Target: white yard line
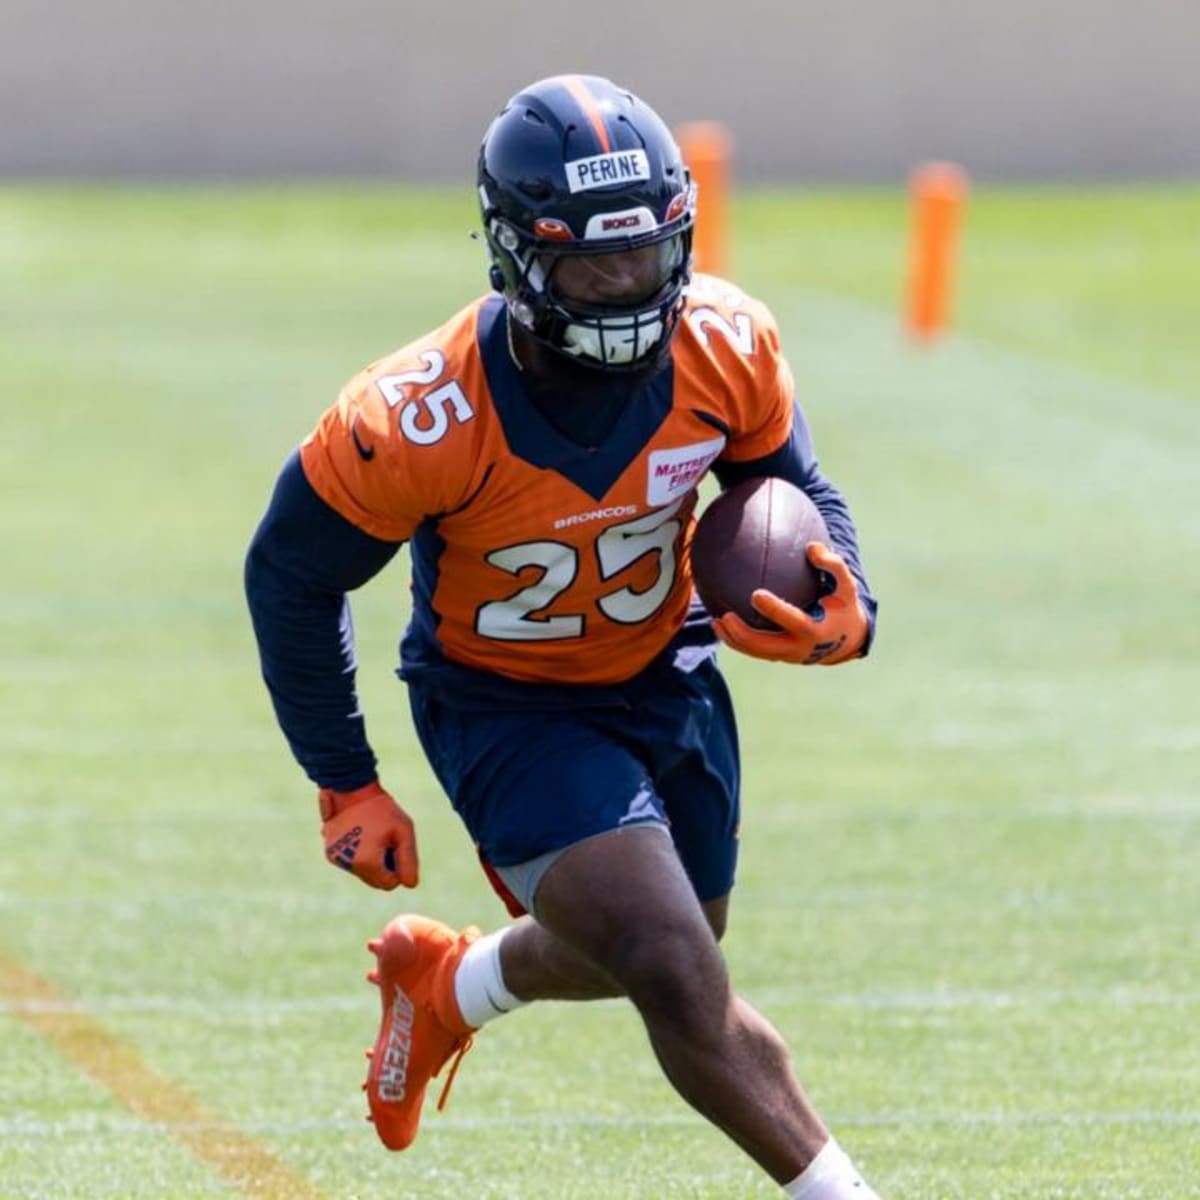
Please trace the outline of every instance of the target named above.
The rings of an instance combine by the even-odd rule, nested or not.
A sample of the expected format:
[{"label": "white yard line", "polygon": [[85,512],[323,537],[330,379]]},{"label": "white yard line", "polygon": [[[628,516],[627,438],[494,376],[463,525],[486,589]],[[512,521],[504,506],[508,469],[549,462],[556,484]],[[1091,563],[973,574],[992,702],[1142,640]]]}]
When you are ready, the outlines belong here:
[{"label": "white yard line", "polygon": [[[802,1005],[810,1007],[859,1010],[952,1011],[1027,1009],[1087,1004],[1120,1009],[1186,1007],[1200,1004],[1200,990],[1173,991],[1160,989],[1096,988],[1018,990],[873,991],[858,993],[820,994],[799,986],[742,990],[747,999],[758,1005]],[[362,992],[273,999],[260,998],[177,996],[158,994],[86,997],[70,999],[0,1000],[0,1014],[24,1012],[75,1012],[96,1015],[128,1013],[215,1018],[224,1016],[264,1018],[340,1012],[375,1012],[374,994],[363,988]],[[616,999],[588,1002],[588,1008],[625,1006],[626,1000]]]},{"label": "white yard line", "polygon": [[[829,1120],[838,1127],[1053,1127],[1074,1128],[1152,1125],[1200,1126],[1200,1110],[1181,1111],[1141,1109],[1121,1111],[1011,1112],[954,1112],[828,1113]],[[625,1129],[705,1127],[702,1118],[687,1114],[631,1114],[627,1116],[599,1116],[582,1113],[533,1113],[522,1115],[487,1117],[438,1117],[422,1126],[422,1136],[499,1129]],[[0,1139],[84,1136],[143,1136],[164,1133],[205,1133],[230,1128],[220,1123],[143,1121],[130,1117],[94,1117],[53,1120],[0,1118]],[[237,1124],[239,1132],[254,1137],[284,1137],[326,1132],[339,1134],[361,1128],[361,1115],[352,1117],[277,1121],[246,1121]]]}]

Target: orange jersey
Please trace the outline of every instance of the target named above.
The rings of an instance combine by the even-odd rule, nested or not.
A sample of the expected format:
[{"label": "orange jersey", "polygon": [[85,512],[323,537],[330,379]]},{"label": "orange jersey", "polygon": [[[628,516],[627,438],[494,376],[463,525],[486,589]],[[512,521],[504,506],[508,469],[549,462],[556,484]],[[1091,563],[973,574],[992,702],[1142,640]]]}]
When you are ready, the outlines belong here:
[{"label": "orange jersey", "polygon": [[667,365],[625,409],[599,447],[585,448],[562,435],[529,399],[510,350],[504,301],[496,294],[475,301],[439,329],[374,363],[349,381],[301,449],[302,470],[319,497],[354,525],[380,540],[412,543],[415,630],[450,661],[519,680],[561,683],[615,683],[634,676],[662,651],[684,622],[693,590],[687,553],[698,484],[714,462],[755,460],[776,450],[788,440],[793,423],[793,384],[769,310],[721,280],[700,275],[692,282]]}]

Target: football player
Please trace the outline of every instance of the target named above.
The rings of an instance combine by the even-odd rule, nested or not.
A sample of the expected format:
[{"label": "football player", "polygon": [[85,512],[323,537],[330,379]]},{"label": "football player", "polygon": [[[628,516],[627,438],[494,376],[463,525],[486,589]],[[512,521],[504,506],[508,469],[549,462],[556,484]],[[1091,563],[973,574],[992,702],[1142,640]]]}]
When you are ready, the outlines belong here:
[{"label": "football player", "polygon": [[[684,1098],[755,1159],[793,1198],[869,1200],[874,1196],[805,1096],[778,1032],[733,991],[718,943],[726,924],[737,850],[740,770],[733,710],[714,656],[719,640],[758,658],[830,666],[867,653],[875,614],[846,500],[819,468],[769,310],[722,280],[690,273],[695,191],[672,134],[647,104],[601,77],[555,76],[520,91],[491,123],[480,149],[477,183],[493,291],[351,379],[283,470],[247,557],[247,589],[266,682],[292,752],[317,786],[326,858],[376,888],[416,887],[419,863],[412,821],[380,782],[355,693],[353,637],[347,596],[410,544],[413,614],[401,645],[401,666],[420,743],[514,921],[486,937],[417,915],[397,916],[372,943],[383,1015],[365,1086],[377,1134],[394,1150],[413,1142],[427,1085],[486,1023],[532,1000],[625,996],[638,1009],[666,1075]],[[807,548],[827,587],[818,609],[805,613],[764,592],[754,602],[778,629],[755,629],[732,614],[713,621],[694,600],[687,549],[698,485],[710,470],[724,487],[753,476],[781,476],[804,489],[823,513],[833,544]]]}]

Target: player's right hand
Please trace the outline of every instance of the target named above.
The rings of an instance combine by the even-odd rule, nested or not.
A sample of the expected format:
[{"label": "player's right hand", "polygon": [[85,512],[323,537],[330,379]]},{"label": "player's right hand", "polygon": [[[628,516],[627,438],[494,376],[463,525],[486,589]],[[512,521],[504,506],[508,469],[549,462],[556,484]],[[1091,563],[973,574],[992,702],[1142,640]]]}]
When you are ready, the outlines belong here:
[{"label": "player's right hand", "polygon": [[352,873],[369,885],[384,890],[392,890],[398,886],[415,887],[418,882],[419,869],[413,822],[377,780],[365,786],[349,792],[321,789],[318,796],[326,858],[332,864]]}]

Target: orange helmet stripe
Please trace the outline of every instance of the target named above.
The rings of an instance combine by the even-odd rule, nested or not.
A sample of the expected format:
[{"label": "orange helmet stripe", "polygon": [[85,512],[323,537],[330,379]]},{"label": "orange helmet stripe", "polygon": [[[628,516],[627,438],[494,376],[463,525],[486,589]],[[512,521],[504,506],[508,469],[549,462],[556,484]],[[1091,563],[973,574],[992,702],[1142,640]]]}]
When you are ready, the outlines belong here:
[{"label": "orange helmet stripe", "polygon": [[612,147],[604,120],[596,100],[588,90],[582,79],[576,76],[564,76],[562,81],[583,109],[600,141],[604,153],[611,152]]}]

